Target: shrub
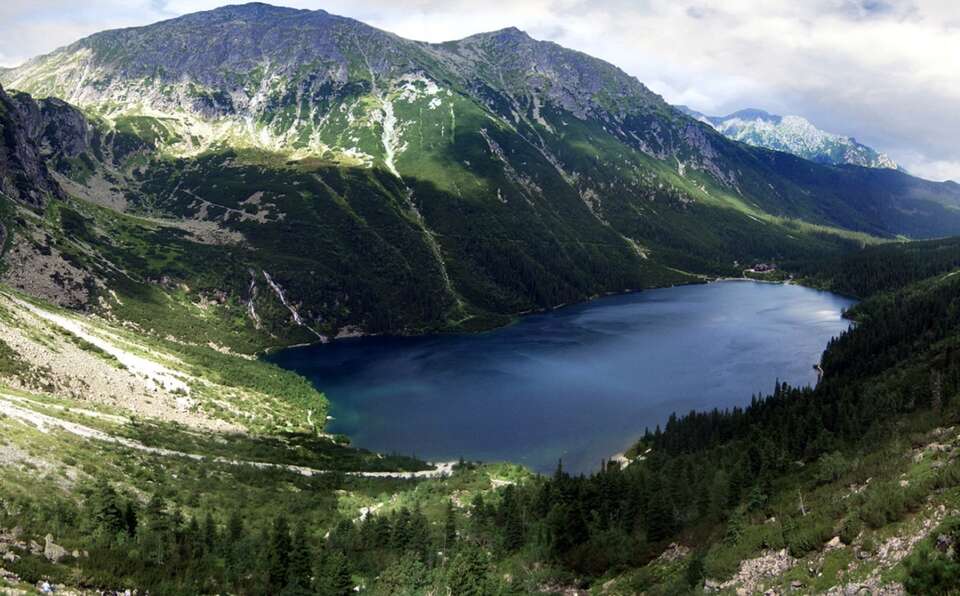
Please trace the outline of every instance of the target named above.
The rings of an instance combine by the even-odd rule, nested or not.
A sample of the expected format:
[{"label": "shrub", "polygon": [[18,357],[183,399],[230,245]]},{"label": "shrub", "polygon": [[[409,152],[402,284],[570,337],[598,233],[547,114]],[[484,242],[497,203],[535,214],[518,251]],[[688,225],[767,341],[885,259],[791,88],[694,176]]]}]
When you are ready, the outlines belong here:
[{"label": "shrub", "polygon": [[928,545],[924,545],[916,550],[904,563],[908,574],[903,584],[909,594],[935,595],[955,593],[957,587],[960,583],[960,564],[944,555],[935,551]]},{"label": "shrub", "polygon": [[815,515],[808,515],[794,520],[793,526],[785,532],[786,545],[791,555],[795,557],[800,557],[810,552],[818,549],[833,536],[833,524],[829,519]]},{"label": "shrub", "polygon": [[11,563],[6,563],[6,567],[12,572],[16,574],[26,583],[35,584],[41,581],[46,580],[55,583],[64,583],[67,579],[68,569],[62,566],[58,566],[48,561],[42,557],[34,555],[25,555],[16,561]]},{"label": "shrub", "polygon": [[951,488],[960,485],[960,461],[954,461],[941,469],[934,482],[934,486],[939,489]]},{"label": "shrub", "polygon": [[844,520],[840,528],[839,537],[844,544],[849,545],[853,543],[861,532],[863,528],[863,523],[859,516],[859,513],[855,512]]}]

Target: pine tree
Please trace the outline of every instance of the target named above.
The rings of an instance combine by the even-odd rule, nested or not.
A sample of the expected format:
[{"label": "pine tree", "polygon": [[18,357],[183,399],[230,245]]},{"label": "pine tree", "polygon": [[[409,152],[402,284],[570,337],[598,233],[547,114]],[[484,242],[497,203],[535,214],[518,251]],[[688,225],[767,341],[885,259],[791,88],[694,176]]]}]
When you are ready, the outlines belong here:
[{"label": "pine tree", "polygon": [[244,536],[244,530],[242,518],[236,510],[232,512],[227,525],[227,540],[231,543],[239,542]]},{"label": "pine tree", "polygon": [[125,529],[128,537],[132,538],[136,536],[138,525],[138,516],[136,504],[132,500],[127,502],[123,513]]},{"label": "pine tree", "polygon": [[275,520],[270,536],[268,556],[268,578],[269,584],[275,592],[281,590],[287,583],[290,566],[291,541],[288,522],[284,515],[280,513]]},{"label": "pine tree", "polygon": [[197,553],[203,552],[203,538],[199,522],[195,514],[191,518],[183,537],[183,541],[185,553],[190,557]]},{"label": "pine tree", "polygon": [[411,513],[406,507],[402,507],[394,517],[391,533],[391,546],[400,553],[404,552],[410,545],[412,536],[411,519]]},{"label": "pine tree", "polygon": [[215,521],[211,513],[207,511],[204,517],[203,528],[203,541],[206,552],[212,552],[217,543],[217,530]]},{"label": "pine tree", "polygon": [[492,593],[491,584],[489,576],[490,566],[486,554],[478,547],[471,545],[467,545],[460,549],[449,567],[447,574],[447,582],[450,593],[459,596],[485,596]]},{"label": "pine tree", "polygon": [[410,518],[409,526],[410,538],[407,550],[413,553],[421,560],[426,560],[427,556],[430,551],[430,537],[429,522],[426,517],[422,512],[418,503]]},{"label": "pine tree", "polygon": [[407,553],[389,566],[381,573],[376,585],[375,593],[390,596],[401,594],[422,594],[429,581],[429,571],[426,565],[411,553]]},{"label": "pine tree", "polygon": [[354,586],[346,558],[341,551],[332,551],[327,554],[322,563],[317,578],[317,592],[324,596],[348,596],[353,593]]},{"label": "pine tree", "polygon": [[662,483],[657,482],[651,486],[650,498],[647,508],[646,520],[648,540],[652,542],[658,542],[665,539],[671,535],[675,528],[673,509]]},{"label": "pine tree", "polygon": [[473,529],[475,532],[479,533],[483,531],[486,525],[487,511],[487,506],[481,493],[477,493],[473,498],[471,502],[471,514],[470,518]]},{"label": "pine tree", "polygon": [[127,524],[124,512],[121,508],[118,495],[110,484],[106,480],[102,480],[97,483],[89,500],[94,535],[103,540],[110,542],[115,541],[121,533],[126,533]]},{"label": "pine tree", "polygon": [[227,578],[232,584],[236,585],[246,568],[245,564],[246,544],[245,533],[242,519],[236,510],[231,513],[227,523],[226,537],[221,546],[221,553],[224,558]]},{"label": "pine tree", "polygon": [[522,517],[515,493],[515,488],[511,485],[506,487],[503,493],[503,499],[501,505],[501,510],[500,521],[503,532],[503,546],[508,552],[512,552],[518,549],[523,545],[524,539],[524,531]]},{"label": "pine tree", "polygon": [[685,578],[689,586],[693,588],[699,587],[705,575],[704,564],[704,554],[701,552],[696,552],[690,559],[685,570]]},{"label": "pine tree", "polygon": [[288,596],[311,594],[311,578],[312,554],[304,526],[300,523],[295,530],[292,542],[290,554],[287,586],[283,593]]},{"label": "pine tree", "polygon": [[457,533],[456,520],[454,506],[452,500],[448,500],[446,506],[444,528],[444,554],[447,556],[456,549]]},{"label": "pine tree", "polygon": [[725,542],[730,545],[736,545],[740,540],[744,532],[745,520],[741,509],[737,508],[731,515],[728,521],[724,538]]},{"label": "pine tree", "polygon": [[143,540],[145,544],[149,559],[158,565],[162,565],[167,561],[174,542],[174,528],[162,497],[155,493],[147,504],[146,513],[146,528]]}]

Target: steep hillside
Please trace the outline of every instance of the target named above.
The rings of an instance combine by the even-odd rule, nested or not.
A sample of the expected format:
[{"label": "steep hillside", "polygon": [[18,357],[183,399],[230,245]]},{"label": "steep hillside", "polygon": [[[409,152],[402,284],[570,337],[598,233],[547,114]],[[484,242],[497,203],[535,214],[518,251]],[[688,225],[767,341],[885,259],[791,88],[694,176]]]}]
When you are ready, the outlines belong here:
[{"label": "steep hillside", "polygon": [[741,110],[725,116],[708,116],[684,106],[676,106],[680,111],[712,126],[729,138],[755,146],[786,152],[820,163],[831,165],[853,165],[872,168],[902,169],[886,155],[858,142],[854,138],[833,134],[819,129],[803,117],[794,115],[780,116],[756,109]]},{"label": "steep hillside", "polygon": [[0,146],[0,192],[34,208],[41,208],[50,196],[62,196],[60,188],[51,178],[40,155],[17,104],[0,89],[0,132],[2,139]]},{"label": "steep hillside", "polygon": [[[738,272],[740,263],[826,256],[871,241],[868,236],[939,236],[960,230],[960,189],[909,178],[882,179],[872,170],[827,167],[729,141],[711,128],[680,113],[614,66],[509,28],[440,45],[415,42],[321,11],[303,11],[253,4],[215,9],[144,27],[100,33],[0,74],[3,84],[40,97],[57,97],[80,107],[87,126],[68,143],[61,133],[76,126],[28,127],[65,192],[79,201],[70,208],[97,228],[84,242],[107,261],[88,294],[100,296],[107,287],[156,309],[158,284],[131,284],[130,277],[167,284],[160,292],[185,292],[190,300],[214,302],[260,346],[331,337],[344,333],[484,328],[516,313],[545,308],[612,291],[678,283]],[[70,110],[66,103],[20,97],[24,112],[47,118]],[[133,239],[138,225],[154,229],[149,246],[115,237],[108,220],[135,226],[123,233]]]},{"label": "steep hillside", "polygon": [[[960,361],[957,340],[960,287],[955,240],[867,248],[821,268],[825,283],[854,269],[865,300],[850,313],[859,323],[829,346],[823,360],[824,378],[815,389],[777,386],[771,395],[755,398],[748,408],[677,415],[594,475],[572,477],[559,468],[550,478],[534,477],[511,465],[438,464],[351,449],[330,437],[295,431],[323,401],[297,403],[294,378],[247,359],[160,339],[98,319],[71,314],[5,290],[0,295],[3,322],[0,364],[0,590],[31,590],[48,580],[61,591],[138,589],[158,593],[349,593],[358,586],[371,593],[674,594],[731,593],[949,593],[958,578],[960,538]],[[127,404],[99,397],[96,384],[75,396],[61,380],[66,370],[42,364],[59,355],[58,365],[77,363],[90,370],[89,380],[112,374],[137,387]],[[295,430],[269,436],[233,431],[262,427]],[[140,392],[157,383],[153,403]],[[193,402],[175,415],[180,399]],[[925,271],[911,276],[918,258]]]},{"label": "steep hillside", "polygon": [[[57,592],[87,594],[129,589],[159,594],[220,593],[227,585],[232,593],[272,594],[287,586],[286,566],[280,573],[264,554],[273,540],[291,540],[284,523],[296,514],[297,540],[308,570],[295,566],[290,572],[309,586],[313,566],[339,550],[322,547],[324,536],[367,516],[402,532],[423,532],[424,545],[435,543],[431,526],[441,523],[450,494],[465,499],[494,492],[497,486],[528,479],[530,474],[514,466],[430,464],[405,456],[381,454],[350,448],[345,438],[322,434],[326,401],[302,378],[264,363],[205,347],[151,337],[141,330],[67,312],[4,289],[0,291],[0,511],[0,593],[39,593],[43,581],[56,585]],[[464,526],[464,513],[456,511],[454,523]],[[352,587],[353,559],[345,577]]]},{"label": "steep hillside", "polygon": [[[959,187],[918,180],[898,171],[826,165],[736,142],[673,109],[634,79],[608,64],[509,29],[442,44],[416,43],[335,15],[255,4],[200,13],[146,27],[101,33],[11,70],[0,69],[0,107],[0,263],[0,592],[30,592],[46,581],[80,592],[136,590],[153,594],[372,594],[639,593],[946,593],[960,578],[960,286],[958,241],[884,242],[897,235],[940,236],[960,231]],[[534,477],[515,465],[436,462],[357,449],[324,431],[327,400],[303,379],[252,357],[265,348],[361,333],[480,329],[507,322],[511,316],[608,292],[736,274],[754,260],[776,261],[782,274],[864,299],[850,314],[859,323],[828,347],[816,388],[777,387],[747,408],[677,416],[590,477]]]}]

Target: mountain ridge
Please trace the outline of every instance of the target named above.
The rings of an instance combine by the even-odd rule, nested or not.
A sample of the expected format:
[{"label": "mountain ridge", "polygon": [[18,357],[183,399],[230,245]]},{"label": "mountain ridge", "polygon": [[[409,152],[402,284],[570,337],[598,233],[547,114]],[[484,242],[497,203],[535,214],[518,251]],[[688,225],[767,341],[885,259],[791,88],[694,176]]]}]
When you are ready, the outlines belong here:
[{"label": "mountain ridge", "polygon": [[[897,170],[818,164],[792,154],[738,143],[675,110],[614,66],[507,29],[435,47],[348,25],[339,34],[275,29],[265,48],[236,14],[298,21],[298,13],[260,4],[220,13],[224,27],[192,26],[103,34],[93,48],[65,49],[30,63],[28,70],[0,71],[34,92],[0,92],[0,590],[156,593],[323,594],[704,593],[942,593],[954,588],[960,573],[960,239],[900,242],[900,237],[957,234],[960,185],[919,180]],[[816,387],[777,386],[745,407],[675,415],[591,475],[533,476],[516,464],[429,463],[350,447],[347,438],[324,433],[329,403],[306,379],[255,358],[265,348],[363,335],[477,331],[509,323],[514,316],[612,292],[746,275],[798,282],[863,298],[849,314],[858,323],[826,347]],[[329,65],[301,60],[315,44],[327,45]],[[230,59],[212,66],[195,53],[217,48]],[[776,264],[774,272],[748,271],[757,262]],[[159,63],[163,41],[176,51]],[[117,63],[146,74],[127,77]]]},{"label": "mountain ridge", "polygon": [[687,106],[675,106],[681,111],[711,126],[729,138],[756,146],[787,152],[820,163],[831,165],[856,165],[865,167],[904,170],[901,166],[886,155],[858,142],[854,137],[840,135],[823,131],[801,116],[794,115],[780,116],[755,108],[746,108],[724,116],[708,116]]},{"label": "mountain ridge", "polygon": [[[226,7],[141,27],[97,33],[0,75],[0,82],[65,109],[71,102],[84,123],[63,127],[77,138],[45,142],[52,174],[74,199],[131,217],[160,219],[192,234],[161,249],[186,254],[213,251],[204,262],[128,254],[107,234],[95,239],[112,264],[96,274],[100,295],[116,283],[117,260],[125,261],[146,279],[181,283],[243,318],[245,331],[273,344],[331,338],[350,330],[374,333],[486,327],[520,312],[543,309],[604,293],[739,274],[740,264],[825,255],[896,235],[940,236],[960,229],[960,191],[898,174],[889,180],[876,172],[827,167],[787,155],[733,143],[712,128],[675,110],[639,81],[613,65],[510,28],[437,44],[412,41],[341,16],[257,4]],[[227,244],[192,250],[179,243],[200,237]],[[94,221],[110,215],[76,206]]]}]

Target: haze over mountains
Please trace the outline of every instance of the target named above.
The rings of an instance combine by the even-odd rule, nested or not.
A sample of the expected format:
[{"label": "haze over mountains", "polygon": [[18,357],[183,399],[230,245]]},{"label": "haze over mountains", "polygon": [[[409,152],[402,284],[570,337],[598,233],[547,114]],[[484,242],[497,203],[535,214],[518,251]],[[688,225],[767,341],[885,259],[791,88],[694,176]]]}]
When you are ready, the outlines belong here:
[{"label": "haze over mountains", "polygon": [[823,131],[803,117],[794,115],[782,116],[751,108],[740,110],[725,116],[708,116],[686,106],[676,106],[679,110],[703,122],[709,124],[729,138],[756,146],[790,153],[820,163],[831,165],[841,165],[846,164],[877,168],[903,169],[886,155],[860,143],[856,139]]},{"label": "haze over mountains", "polygon": [[[602,293],[738,272],[741,262],[817,257],[871,237],[935,237],[960,232],[960,188],[924,181],[897,171],[822,165],[784,153],[741,145],[670,106],[641,83],[610,64],[508,28],[442,44],[418,43],[330,13],[250,4],[197,13],[144,27],[102,32],[0,74],[4,86],[24,93],[7,99],[11,149],[7,180],[35,180],[9,195],[42,210],[44,197],[70,194],[108,211],[81,213],[80,222],[112,212],[164,219],[180,231],[146,253],[98,225],[87,225],[86,259],[66,259],[77,280],[69,300],[87,303],[116,284],[117,271],[133,269],[145,280],[165,279],[220,301],[263,335],[307,339],[358,329],[370,332],[488,325],[504,315],[566,303]],[[51,260],[51,247],[27,226],[15,234],[14,247],[24,262]]]}]

